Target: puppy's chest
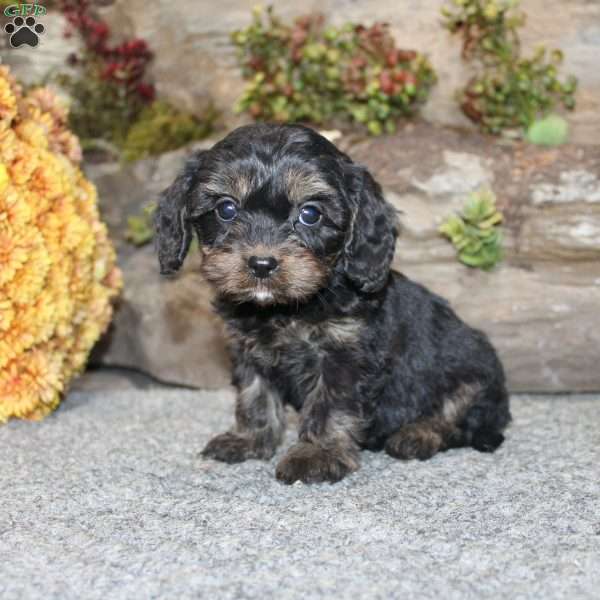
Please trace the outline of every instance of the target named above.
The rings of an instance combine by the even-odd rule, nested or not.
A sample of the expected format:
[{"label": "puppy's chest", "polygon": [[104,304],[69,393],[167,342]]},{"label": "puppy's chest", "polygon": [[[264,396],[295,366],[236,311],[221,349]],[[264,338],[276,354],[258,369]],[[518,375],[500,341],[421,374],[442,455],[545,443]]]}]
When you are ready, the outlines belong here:
[{"label": "puppy's chest", "polygon": [[237,339],[242,343],[245,353],[251,361],[267,370],[300,374],[309,371],[318,371],[323,359],[327,354],[346,350],[356,347],[359,343],[362,321],[352,318],[340,318],[314,323],[293,319],[275,320],[267,325],[244,332],[238,332]]}]

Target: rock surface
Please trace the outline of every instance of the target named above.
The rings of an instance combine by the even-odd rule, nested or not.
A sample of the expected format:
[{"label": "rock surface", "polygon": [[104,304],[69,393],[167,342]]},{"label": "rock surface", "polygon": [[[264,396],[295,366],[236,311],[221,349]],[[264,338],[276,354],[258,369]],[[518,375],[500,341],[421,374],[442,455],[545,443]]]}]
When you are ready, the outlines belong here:
[{"label": "rock surface", "polygon": [[230,383],[229,367],[221,323],[211,309],[211,293],[194,268],[192,257],[176,280],[165,279],[158,274],[156,258],[152,246],[147,247],[121,260],[125,282],[120,306],[115,315],[109,333],[96,348],[91,363],[96,364],[134,368],[150,374],[161,381],[211,389],[224,387]]},{"label": "rock surface", "polygon": [[[505,364],[511,389],[533,391],[600,390],[600,372],[597,367],[600,330],[594,326],[600,313],[600,168],[600,148],[569,146],[549,151],[519,144],[501,145],[486,138],[419,123],[407,126],[394,137],[341,139],[338,144],[357,161],[368,165],[385,190],[387,198],[402,211],[403,232],[397,246],[395,267],[449,299],[461,318],[489,333]],[[160,279],[151,247],[136,252],[120,244],[126,291],[111,334],[96,359],[100,364],[136,367],[164,380],[215,389],[229,379],[219,322],[210,313],[210,293],[197,272],[199,255],[192,253],[181,276],[174,280]],[[438,234],[437,227],[449,215],[460,209],[468,193],[486,186],[492,188],[505,215],[505,261],[490,273],[473,270],[458,263],[452,245]],[[187,151],[182,150],[154,159],[144,160],[122,171],[107,165],[88,165],[87,174],[98,183],[101,201],[110,206],[106,217],[118,235],[126,213],[140,210],[135,201],[152,198],[173,179]]]},{"label": "rock surface", "polygon": [[[226,120],[230,126],[235,119],[230,110],[243,87],[229,35],[234,30],[248,26],[255,0],[224,0],[217,10],[212,0],[198,0],[188,3],[181,10],[169,0],[118,0],[103,11],[105,16],[117,30],[144,37],[149,40],[156,56],[152,69],[157,80],[159,94],[190,110],[202,111],[211,98],[225,111]],[[422,114],[432,122],[450,125],[464,125],[468,123],[454,102],[454,93],[470,76],[470,70],[461,63],[459,42],[440,26],[440,8],[446,0],[398,2],[327,0],[298,3],[291,0],[276,2],[277,13],[286,20],[313,11],[322,11],[334,25],[352,21],[369,24],[376,20],[388,22],[401,47],[414,48],[429,54],[440,80]],[[576,75],[581,82],[577,97],[578,109],[570,118],[573,141],[580,143],[596,143],[600,137],[600,71],[597,67],[597,57],[600,50],[600,4],[586,0],[571,0],[567,6],[559,0],[522,0],[521,5],[528,16],[527,25],[522,31],[523,49],[527,53],[540,44],[553,48],[561,48],[565,53],[565,71]]]}]

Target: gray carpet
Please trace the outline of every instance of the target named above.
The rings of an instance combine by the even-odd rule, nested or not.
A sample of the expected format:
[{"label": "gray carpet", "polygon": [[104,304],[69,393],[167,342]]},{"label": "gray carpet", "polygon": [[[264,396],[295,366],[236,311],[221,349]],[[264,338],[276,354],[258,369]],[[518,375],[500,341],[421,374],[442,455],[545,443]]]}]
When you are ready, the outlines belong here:
[{"label": "gray carpet", "polygon": [[274,480],[274,463],[251,461],[236,467],[201,461],[196,454],[211,435],[225,429],[232,420],[232,399],[229,395],[165,389],[132,390],[72,393],[59,412],[39,424],[14,422],[0,429],[0,597],[4,600],[36,598],[78,599],[99,598],[403,598],[600,598],[600,397],[514,398],[514,421],[504,446],[493,456],[466,450],[454,450],[424,463],[399,463],[382,454],[364,453],[362,470],[337,485],[283,486]]}]

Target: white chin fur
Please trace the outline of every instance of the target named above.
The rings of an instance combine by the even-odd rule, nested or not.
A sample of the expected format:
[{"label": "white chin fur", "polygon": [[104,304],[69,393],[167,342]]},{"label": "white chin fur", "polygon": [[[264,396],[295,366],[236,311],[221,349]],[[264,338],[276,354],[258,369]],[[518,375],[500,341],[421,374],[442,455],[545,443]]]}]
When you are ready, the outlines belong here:
[{"label": "white chin fur", "polygon": [[271,301],[273,299],[273,295],[270,291],[264,290],[257,290],[254,292],[254,296],[257,302],[262,303]]}]

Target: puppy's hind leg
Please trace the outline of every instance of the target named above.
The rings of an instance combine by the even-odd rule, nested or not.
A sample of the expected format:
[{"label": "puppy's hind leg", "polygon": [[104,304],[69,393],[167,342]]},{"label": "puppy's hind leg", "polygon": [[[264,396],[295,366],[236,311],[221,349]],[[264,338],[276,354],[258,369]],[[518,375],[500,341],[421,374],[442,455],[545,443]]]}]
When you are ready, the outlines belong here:
[{"label": "puppy's hind leg", "polygon": [[274,454],[276,449],[282,440],[285,428],[285,416],[283,406],[278,394],[266,380],[251,369],[245,368],[241,378],[236,382],[238,389],[238,395],[236,405],[236,425],[233,430],[219,435],[212,439],[202,451],[202,456],[229,463],[241,462],[251,458],[269,460]]},{"label": "puppy's hind leg", "polygon": [[384,448],[390,456],[405,460],[414,459],[425,460],[444,450],[464,446],[472,446],[480,451],[493,452],[504,440],[501,430],[508,421],[485,426],[481,425],[481,410],[485,403],[481,400],[489,395],[479,384],[462,384],[448,397],[444,399],[440,411],[433,415],[405,425],[389,437]]},{"label": "puppy's hind leg", "polygon": [[405,460],[415,459],[424,460],[430,458],[439,452],[452,447],[460,446],[461,435],[459,430],[445,421],[442,417],[436,416],[421,419],[415,422],[403,426],[388,438],[385,445],[385,451],[392,457]]},{"label": "puppy's hind leg", "polygon": [[490,385],[478,395],[477,400],[469,408],[460,425],[463,436],[464,445],[468,445],[481,452],[494,452],[504,441],[503,431],[511,420],[511,416],[509,408],[509,397],[503,382],[496,382]]}]

